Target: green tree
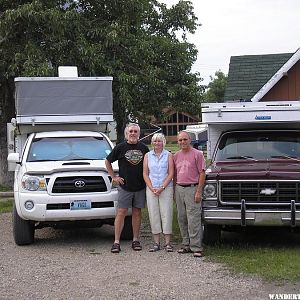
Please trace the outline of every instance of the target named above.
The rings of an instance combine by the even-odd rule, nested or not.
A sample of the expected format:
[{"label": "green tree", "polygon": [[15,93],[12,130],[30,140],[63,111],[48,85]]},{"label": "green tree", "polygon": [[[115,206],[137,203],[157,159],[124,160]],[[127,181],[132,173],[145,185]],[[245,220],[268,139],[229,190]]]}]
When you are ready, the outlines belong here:
[{"label": "green tree", "polygon": [[203,88],[199,85],[200,75],[191,73],[191,66],[196,59],[197,53],[195,46],[187,41],[186,34],[195,32],[198,25],[191,2],[181,0],[170,8],[156,0],[49,0],[19,1],[0,0],[0,77],[1,117],[0,148],[2,155],[0,159],[2,163],[6,160],[6,138],[5,125],[14,114],[14,103],[13,99],[14,85],[13,78],[19,76],[56,76],[58,65],[74,65],[78,66],[80,76],[113,76],[114,116],[117,123],[117,132],[121,134],[129,116],[143,122],[151,115],[163,118],[163,108],[170,106],[178,110],[183,110],[192,112],[199,109]]},{"label": "green tree", "polygon": [[224,100],[225,91],[227,83],[227,76],[220,70],[215,72],[215,77],[214,79],[211,75],[210,77],[211,81],[209,83],[207,87],[207,89],[203,96],[203,101],[208,102],[223,102]]}]

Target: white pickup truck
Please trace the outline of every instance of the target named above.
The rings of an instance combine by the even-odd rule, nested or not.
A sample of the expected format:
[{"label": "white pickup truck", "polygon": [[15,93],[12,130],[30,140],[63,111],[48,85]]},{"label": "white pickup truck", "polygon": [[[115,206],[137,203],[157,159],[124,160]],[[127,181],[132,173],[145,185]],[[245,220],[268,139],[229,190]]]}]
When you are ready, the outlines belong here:
[{"label": "white pickup truck", "polygon": [[[112,185],[112,181],[105,168],[104,159],[112,151],[113,145],[108,136],[100,131],[107,131],[107,125],[112,119],[111,78],[56,78],[16,78],[16,119],[8,126],[9,140],[9,150],[8,163],[15,172],[14,185],[13,235],[17,245],[33,244],[35,229],[46,227],[64,227],[69,225],[90,226],[113,225],[116,213],[117,189]],[[128,239],[132,238],[131,219],[130,213],[126,218],[122,236]],[[118,165],[114,164],[114,170],[118,172]]]}]

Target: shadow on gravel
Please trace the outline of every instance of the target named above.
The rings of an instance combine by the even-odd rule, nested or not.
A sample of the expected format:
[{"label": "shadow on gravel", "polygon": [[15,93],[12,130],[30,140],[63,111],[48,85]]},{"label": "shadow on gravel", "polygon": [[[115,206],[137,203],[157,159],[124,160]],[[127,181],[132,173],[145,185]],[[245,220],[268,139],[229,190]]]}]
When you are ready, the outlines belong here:
[{"label": "shadow on gravel", "polygon": [[268,247],[270,246],[274,248],[279,247],[277,248],[287,247],[293,248],[300,245],[300,232],[291,232],[285,228],[267,228],[251,227],[246,229],[239,232],[232,232],[222,231],[222,244],[230,246],[231,245],[236,245],[245,246],[245,245],[261,247]]},{"label": "shadow on gravel", "polygon": [[114,226],[105,225],[95,228],[81,228],[75,227],[62,229],[46,228],[36,230],[35,235],[35,240],[34,244],[38,245],[39,244],[49,245],[54,243],[55,244],[67,244],[86,243],[84,244],[93,243],[103,243],[107,242],[111,243],[113,239],[114,233]]}]

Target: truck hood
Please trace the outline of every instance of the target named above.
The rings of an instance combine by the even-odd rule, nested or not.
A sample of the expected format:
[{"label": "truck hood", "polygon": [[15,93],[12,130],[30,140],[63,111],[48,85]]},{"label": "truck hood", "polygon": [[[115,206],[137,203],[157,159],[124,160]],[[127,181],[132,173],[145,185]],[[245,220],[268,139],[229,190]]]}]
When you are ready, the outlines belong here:
[{"label": "truck hood", "polygon": [[241,180],[245,179],[249,180],[254,179],[281,179],[300,180],[300,161],[294,160],[277,160],[275,161],[271,160],[269,161],[263,161],[231,162],[213,162],[208,168],[206,172],[207,176],[207,179],[228,180]]},{"label": "truck hood", "polygon": [[[51,174],[59,172],[90,171],[103,171],[107,173],[104,160],[76,160],[72,161],[54,161],[32,162],[27,162],[23,165],[27,174]],[[118,169],[118,164],[113,162],[113,168],[117,173]]]}]

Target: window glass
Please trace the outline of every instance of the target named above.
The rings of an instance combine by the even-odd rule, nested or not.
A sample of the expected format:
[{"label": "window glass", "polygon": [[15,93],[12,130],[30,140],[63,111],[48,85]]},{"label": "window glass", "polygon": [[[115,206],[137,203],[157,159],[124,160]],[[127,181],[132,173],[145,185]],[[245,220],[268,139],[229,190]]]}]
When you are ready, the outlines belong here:
[{"label": "window glass", "polygon": [[284,158],[300,158],[300,133],[295,131],[255,131],[251,132],[232,132],[224,134],[221,138],[216,155],[216,160],[245,159],[252,159],[250,158],[259,159]]},{"label": "window glass", "polygon": [[190,138],[192,141],[195,140],[196,140],[196,136],[195,133],[190,132],[186,132],[189,134]]},{"label": "window glass", "polygon": [[93,137],[65,137],[63,138],[48,138],[34,139],[31,145],[27,159],[28,162],[37,161],[52,161],[61,160],[65,161],[74,160],[104,160],[111,151],[111,148],[109,144],[106,139]]}]

